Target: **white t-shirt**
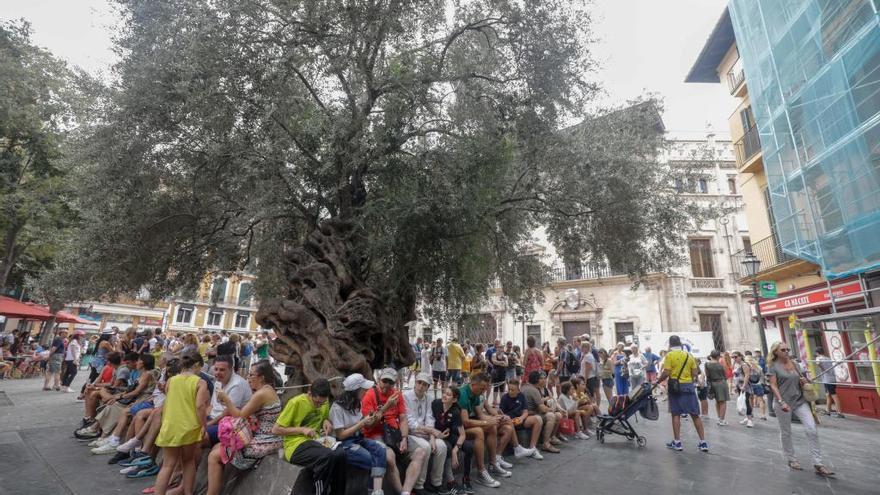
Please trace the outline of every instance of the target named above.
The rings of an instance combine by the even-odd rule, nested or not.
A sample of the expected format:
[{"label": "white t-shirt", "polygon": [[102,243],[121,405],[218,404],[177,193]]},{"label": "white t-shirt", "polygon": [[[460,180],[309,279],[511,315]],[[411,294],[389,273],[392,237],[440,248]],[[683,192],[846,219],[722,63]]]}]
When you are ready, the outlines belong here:
[{"label": "white t-shirt", "polygon": [[647,365],[647,361],[641,353],[630,355],[628,365],[629,375],[637,377],[642,376],[644,369]]},{"label": "white t-shirt", "polygon": [[252,392],[246,380],[237,374],[232,373],[230,380],[225,386],[218,382],[215,382],[214,393],[211,400],[212,407],[209,415],[213,418],[221,416],[226,408],[219,401],[217,397],[217,392],[222,389],[229,397],[234,405],[240,409],[251,399]]},{"label": "white t-shirt", "polygon": [[421,353],[421,368],[423,372],[431,373],[432,371],[431,358],[431,354],[430,349],[423,349]]},{"label": "white t-shirt", "polygon": [[153,351],[157,345],[158,344],[158,340],[155,336],[151,338],[150,338],[148,342],[150,351]]},{"label": "white t-shirt", "polygon": [[591,352],[589,352],[584,354],[582,358],[581,370],[583,371],[585,368],[585,364],[588,363],[591,365],[591,369],[590,374],[588,378],[598,377],[599,368],[595,359]]},{"label": "white t-shirt", "polygon": [[342,429],[350,427],[360,421],[363,417],[361,412],[358,408],[355,412],[351,412],[344,409],[337,403],[333,403],[329,411],[329,419],[334,429]]},{"label": "white t-shirt", "polygon": [[[821,373],[832,368],[834,364],[833,360],[827,356],[817,356],[816,359],[817,365],[819,369],[817,373]],[[835,372],[833,370],[822,374],[819,378],[819,382],[825,384],[835,384],[836,382]]]},{"label": "white t-shirt", "polygon": [[559,407],[567,412],[573,412],[577,410],[577,401],[570,397],[563,394],[561,394],[558,398]]},{"label": "white t-shirt", "polygon": [[430,352],[431,356],[431,363],[433,371],[447,371],[447,351],[445,347],[442,346],[434,349]]}]

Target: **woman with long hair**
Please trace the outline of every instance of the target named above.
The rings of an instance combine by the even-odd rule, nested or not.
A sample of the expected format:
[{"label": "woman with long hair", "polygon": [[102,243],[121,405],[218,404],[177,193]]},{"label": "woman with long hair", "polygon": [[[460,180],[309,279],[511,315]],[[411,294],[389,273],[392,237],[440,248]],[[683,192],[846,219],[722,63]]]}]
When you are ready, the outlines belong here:
[{"label": "woman with long hair", "polygon": [[544,361],[543,354],[536,346],[536,342],[534,336],[528,336],[526,343],[527,345],[523,359],[524,371],[523,370],[522,380],[524,383],[531,371],[541,371]]},{"label": "woman with long hair", "polygon": [[612,389],[614,382],[613,374],[614,364],[605,348],[599,350],[600,361],[599,376],[606,400],[611,404],[613,395],[613,391]]},{"label": "woman with long hair", "polygon": [[797,363],[789,355],[790,349],[787,343],[777,342],[772,345],[768,359],[767,366],[771,391],[776,402],[774,409],[776,413],[780,429],[780,437],[784,452],[787,458],[789,467],[794,470],[802,469],[795,454],[791,434],[791,414],[797,415],[803,426],[808,442],[816,474],[825,477],[829,477],[835,474],[823,465],[817,429],[810,407],[804,397],[803,386],[812,386],[805,374]]},{"label": "woman with long hair", "polygon": [[710,392],[714,395],[716,413],[718,418],[717,422],[718,426],[726,426],[729,424],[725,421],[727,405],[726,405],[730,398],[724,367],[720,364],[721,354],[717,349],[710,352],[709,360],[705,366],[706,376]]},{"label": "woman with long hair", "polygon": [[[449,433],[443,440],[447,445],[447,456],[450,460],[451,467],[448,471],[446,481],[452,483],[453,493],[474,493],[470,480],[471,466],[474,453],[474,442],[466,438],[466,433],[462,421],[459,403],[460,391],[458,387],[447,387],[443,392],[442,397],[433,401],[431,405],[433,415],[435,419],[434,428],[440,431],[448,431]],[[450,480],[448,475],[454,470],[458,470],[460,466],[462,473],[462,486],[459,490],[455,485],[454,477]],[[463,453],[463,459],[459,460],[459,452]]]}]

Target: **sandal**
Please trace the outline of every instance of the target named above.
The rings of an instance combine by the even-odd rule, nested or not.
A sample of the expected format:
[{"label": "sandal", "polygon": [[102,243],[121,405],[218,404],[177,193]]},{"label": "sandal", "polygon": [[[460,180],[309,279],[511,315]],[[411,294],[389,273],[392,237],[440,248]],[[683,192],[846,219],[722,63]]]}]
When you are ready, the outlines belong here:
[{"label": "sandal", "polygon": [[557,453],[557,454],[561,452],[559,449],[551,445],[546,445],[541,447],[541,450],[545,452],[553,453]]},{"label": "sandal", "polygon": [[792,470],[803,470],[803,469],[800,464],[796,461],[790,461],[789,460],[788,465]]},{"label": "sandal", "polygon": [[817,475],[828,478],[829,477],[834,477],[835,473],[826,468],[825,466],[821,465],[815,465],[815,471]]},{"label": "sandal", "polygon": [[142,494],[147,495],[153,494],[155,491],[155,486],[151,486],[142,490]]}]

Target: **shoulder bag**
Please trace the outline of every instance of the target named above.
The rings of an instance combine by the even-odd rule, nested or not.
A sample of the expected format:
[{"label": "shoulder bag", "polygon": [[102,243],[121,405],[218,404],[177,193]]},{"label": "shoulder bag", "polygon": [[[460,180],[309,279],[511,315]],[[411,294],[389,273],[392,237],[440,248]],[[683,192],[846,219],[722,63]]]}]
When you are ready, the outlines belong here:
[{"label": "shoulder bag", "polygon": [[675,378],[669,377],[668,381],[667,388],[669,394],[680,394],[681,392],[680,384],[679,380],[688,361],[690,356],[687,352],[685,359],[677,375]]},{"label": "shoulder bag", "polygon": [[[386,447],[392,449],[396,455],[401,455],[400,448],[400,444],[403,439],[401,430],[386,423],[384,419],[384,411],[383,414],[382,428],[383,428],[382,440]],[[377,404],[377,410],[381,411],[385,404],[381,401],[378,388],[374,385],[373,390]],[[398,400],[404,400],[401,396]]]},{"label": "shoulder bag", "polygon": [[[815,385],[811,382],[808,381],[807,383],[800,385],[803,397],[806,402],[811,403],[816,402],[819,398]],[[795,363],[801,375],[809,381],[806,371],[801,368],[799,364]]]}]

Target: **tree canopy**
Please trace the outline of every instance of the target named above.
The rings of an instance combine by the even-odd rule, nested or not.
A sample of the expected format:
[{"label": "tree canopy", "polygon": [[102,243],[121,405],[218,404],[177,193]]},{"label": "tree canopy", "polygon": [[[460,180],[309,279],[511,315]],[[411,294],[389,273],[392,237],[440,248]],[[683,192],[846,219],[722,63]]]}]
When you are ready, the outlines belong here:
[{"label": "tree canopy", "polygon": [[82,204],[83,226],[60,268],[49,276],[55,283],[75,285],[82,298],[148,289],[155,298],[195,286],[207,270],[252,269],[259,277],[258,293],[263,300],[286,293],[290,253],[329,222],[340,222],[354,229],[348,262],[353,276],[404,307],[404,321],[419,300],[436,317],[457,316],[483,299],[491,282],[498,281],[512,302],[534,301],[546,279],[542,259],[529,255],[534,229],[544,225],[552,242],[567,256],[594,260],[637,276],[682,262],[682,236],[702,213],[669,187],[676,171],[657,162],[663,138],[659,103],[650,99],[608,110],[595,110],[599,86],[592,81],[590,14],[585,2],[565,0],[119,0],[124,22],[116,42],[121,57],[91,133],[79,143],[79,172],[97,192]]}]

